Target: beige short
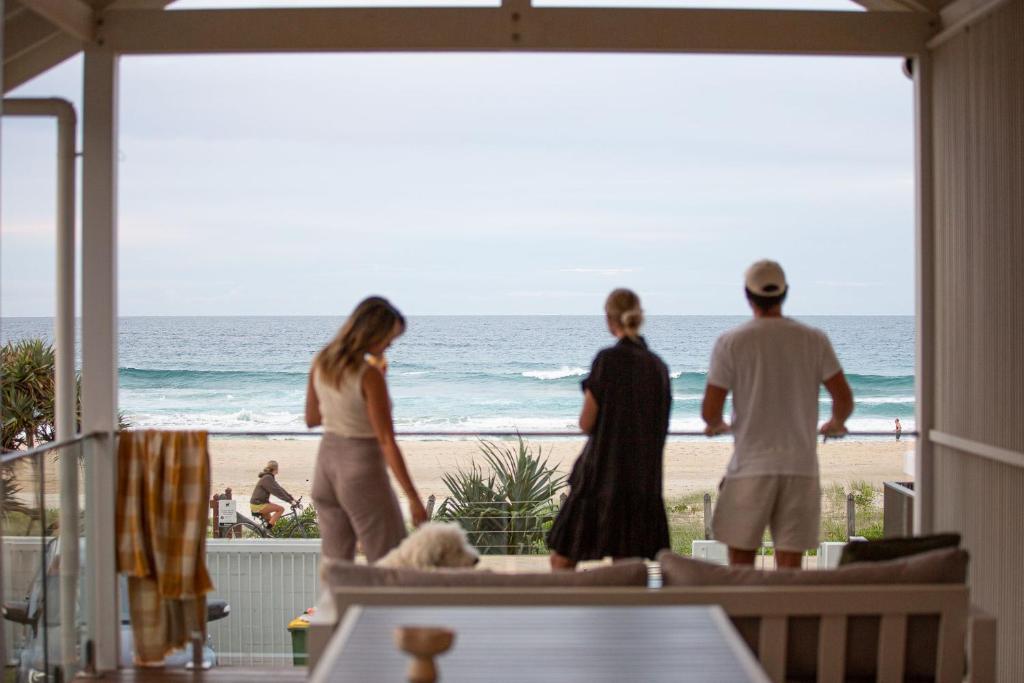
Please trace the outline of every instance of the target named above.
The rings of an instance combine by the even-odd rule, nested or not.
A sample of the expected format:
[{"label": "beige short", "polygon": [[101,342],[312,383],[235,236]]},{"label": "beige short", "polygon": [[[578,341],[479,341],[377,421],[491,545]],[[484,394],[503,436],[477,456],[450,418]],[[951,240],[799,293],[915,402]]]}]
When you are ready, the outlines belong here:
[{"label": "beige short", "polygon": [[801,552],[817,547],[819,540],[821,496],[818,476],[765,475],[744,477],[727,477],[722,481],[713,516],[712,528],[715,539],[735,549],[746,550],[757,549],[761,544],[765,528],[769,526],[775,550]]}]

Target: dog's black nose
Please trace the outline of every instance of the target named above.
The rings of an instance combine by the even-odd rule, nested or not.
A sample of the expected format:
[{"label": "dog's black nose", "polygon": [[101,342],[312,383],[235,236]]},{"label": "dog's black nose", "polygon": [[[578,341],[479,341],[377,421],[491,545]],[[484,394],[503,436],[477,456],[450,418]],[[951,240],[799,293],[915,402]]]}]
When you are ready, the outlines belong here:
[{"label": "dog's black nose", "polygon": [[475,558],[474,559],[473,564],[474,566],[480,563],[480,558],[478,557]]}]

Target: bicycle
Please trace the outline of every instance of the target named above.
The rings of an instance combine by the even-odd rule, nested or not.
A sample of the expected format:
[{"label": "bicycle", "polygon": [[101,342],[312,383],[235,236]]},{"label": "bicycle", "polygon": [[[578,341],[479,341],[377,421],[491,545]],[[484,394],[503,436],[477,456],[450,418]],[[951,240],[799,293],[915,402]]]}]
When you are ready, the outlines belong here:
[{"label": "bicycle", "polygon": [[318,523],[302,517],[302,497],[290,504],[291,511],[281,516],[274,527],[270,526],[264,518],[260,515],[257,522],[238,513],[236,522],[222,530],[222,537],[229,538],[254,539],[261,538],[319,538],[319,532]]}]

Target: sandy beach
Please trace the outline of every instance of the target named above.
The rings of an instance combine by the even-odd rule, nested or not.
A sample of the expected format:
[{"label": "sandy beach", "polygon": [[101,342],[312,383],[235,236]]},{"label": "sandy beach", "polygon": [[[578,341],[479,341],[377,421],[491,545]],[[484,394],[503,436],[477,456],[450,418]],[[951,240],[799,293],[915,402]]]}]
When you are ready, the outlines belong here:
[{"label": "sandy beach", "polygon": [[[260,470],[270,458],[280,463],[279,482],[291,493],[309,502],[318,439],[211,438],[212,491],[216,493],[231,487],[235,498],[247,501]],[[866,481],[880,488],[882,481],[913,479],[903,472],[904,453],[914,448],[914,441],[831,441],[819,447],[822,486],[834,483],[845,485],[855,481]],[[715,490],[731,455],[731,441],[670,441],[665,450],[664,493],[668,502],[690,494]],[[468,465],[475,459],[482,464],[478,442],[471,440],[411,440],[399,442],[414,481],[424,499],[434,494],[440,502],[448,493],[441,479],[443,474]],[[554,439],[530,442],[535,450],[539,447],[566,474],[582,448],[583,439]],[[57,460],[51,458],[47,464],[46,491],[48,505],[57,506],[59,483]],[[30,503],[35,480],[34,473],[27,465],[16,468],[16,479],[24,487],[23,498]]]},{"label": "sandy beach", "polygon": [[[248,499],[260,469],[267,460],[274,459],[280,463],[279,482],[294,495],[301,495],[308,500],[318,441],[314,440],[286,440],[222,438],[211,440],[212,485],[215,492],[231,487],[236,498]],[[819,447],[822,484],[845,484],[861,480],[880,486],[882,481],[911,479],[903,471],[903,455],[914,448],[913,441],[832,441]],[[666,447],[664,488],[666,500],[715,489],[724,471],[731,453],[732,443],[727,441],[672,441]],[[469,464],[474,458],[482,463],[478,443],[472,440],[459,441],[405,441],[400,443],[414,481],[424,499],[433,494],[441,501],[447,492],[441,478],[444,473]],[[582,448],[583,440],[557,439],[548,441],[530,441],[534,448],[540,447],[562,471],[567,472]]]}]

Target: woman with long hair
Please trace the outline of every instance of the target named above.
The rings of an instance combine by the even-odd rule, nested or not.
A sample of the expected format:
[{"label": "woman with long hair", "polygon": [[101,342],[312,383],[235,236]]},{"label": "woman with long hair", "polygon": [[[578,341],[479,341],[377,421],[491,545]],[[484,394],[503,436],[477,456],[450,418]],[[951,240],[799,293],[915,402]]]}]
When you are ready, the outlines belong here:
[{"label": "woman with long hair", "polygon": [[396,441],[385,374],[384,352],[405,329],[405,318],[389,301],[380,297],[369,297],[358,304],[332,340],[315,356],[308,381],[305,416],[308,427],[323,425],[324,432],[318,453],[311,496],[317,511],[322,537],[322,553],[325,558],[353,561],[359,541],[369,562],[374,562],[400,543],[406,532],[398,501],[388,479],[386,466],[390,468],[408,499],[411,521],[417,526],[426,520],[426,511],[411,479]]},{"label": "woman with long hair", "polygon": [[670,546],[667,521],[662,494],[663,450],[667,434],[672,396],[668,368],[649,348],[639,332],[644,317],[638,296],[629,289],[616,289],[607,298],[605,308],[607,327],[618,343],[597,353],[588,377],[583,382],[584,402],[579,421],[580,429],[590,436],[570,475],[570,491],[548,535],[552,569],[573,569],[579,561],[612,557],[618,559],[634,557],[654,558],[658,551]]},{"label": "woman with long hair", "polygon": [[257,483],[250,499],[250,510],[252,514],[259,515],[264,518],[269,526],[274,526],[285,510],[282,506],[270,502],[270,496],[273,495],[289,503],[294,503],[295,499],[276,481],[276,476],[279,470],[279,466],[276,460],[270,460],[259,474]]}]

